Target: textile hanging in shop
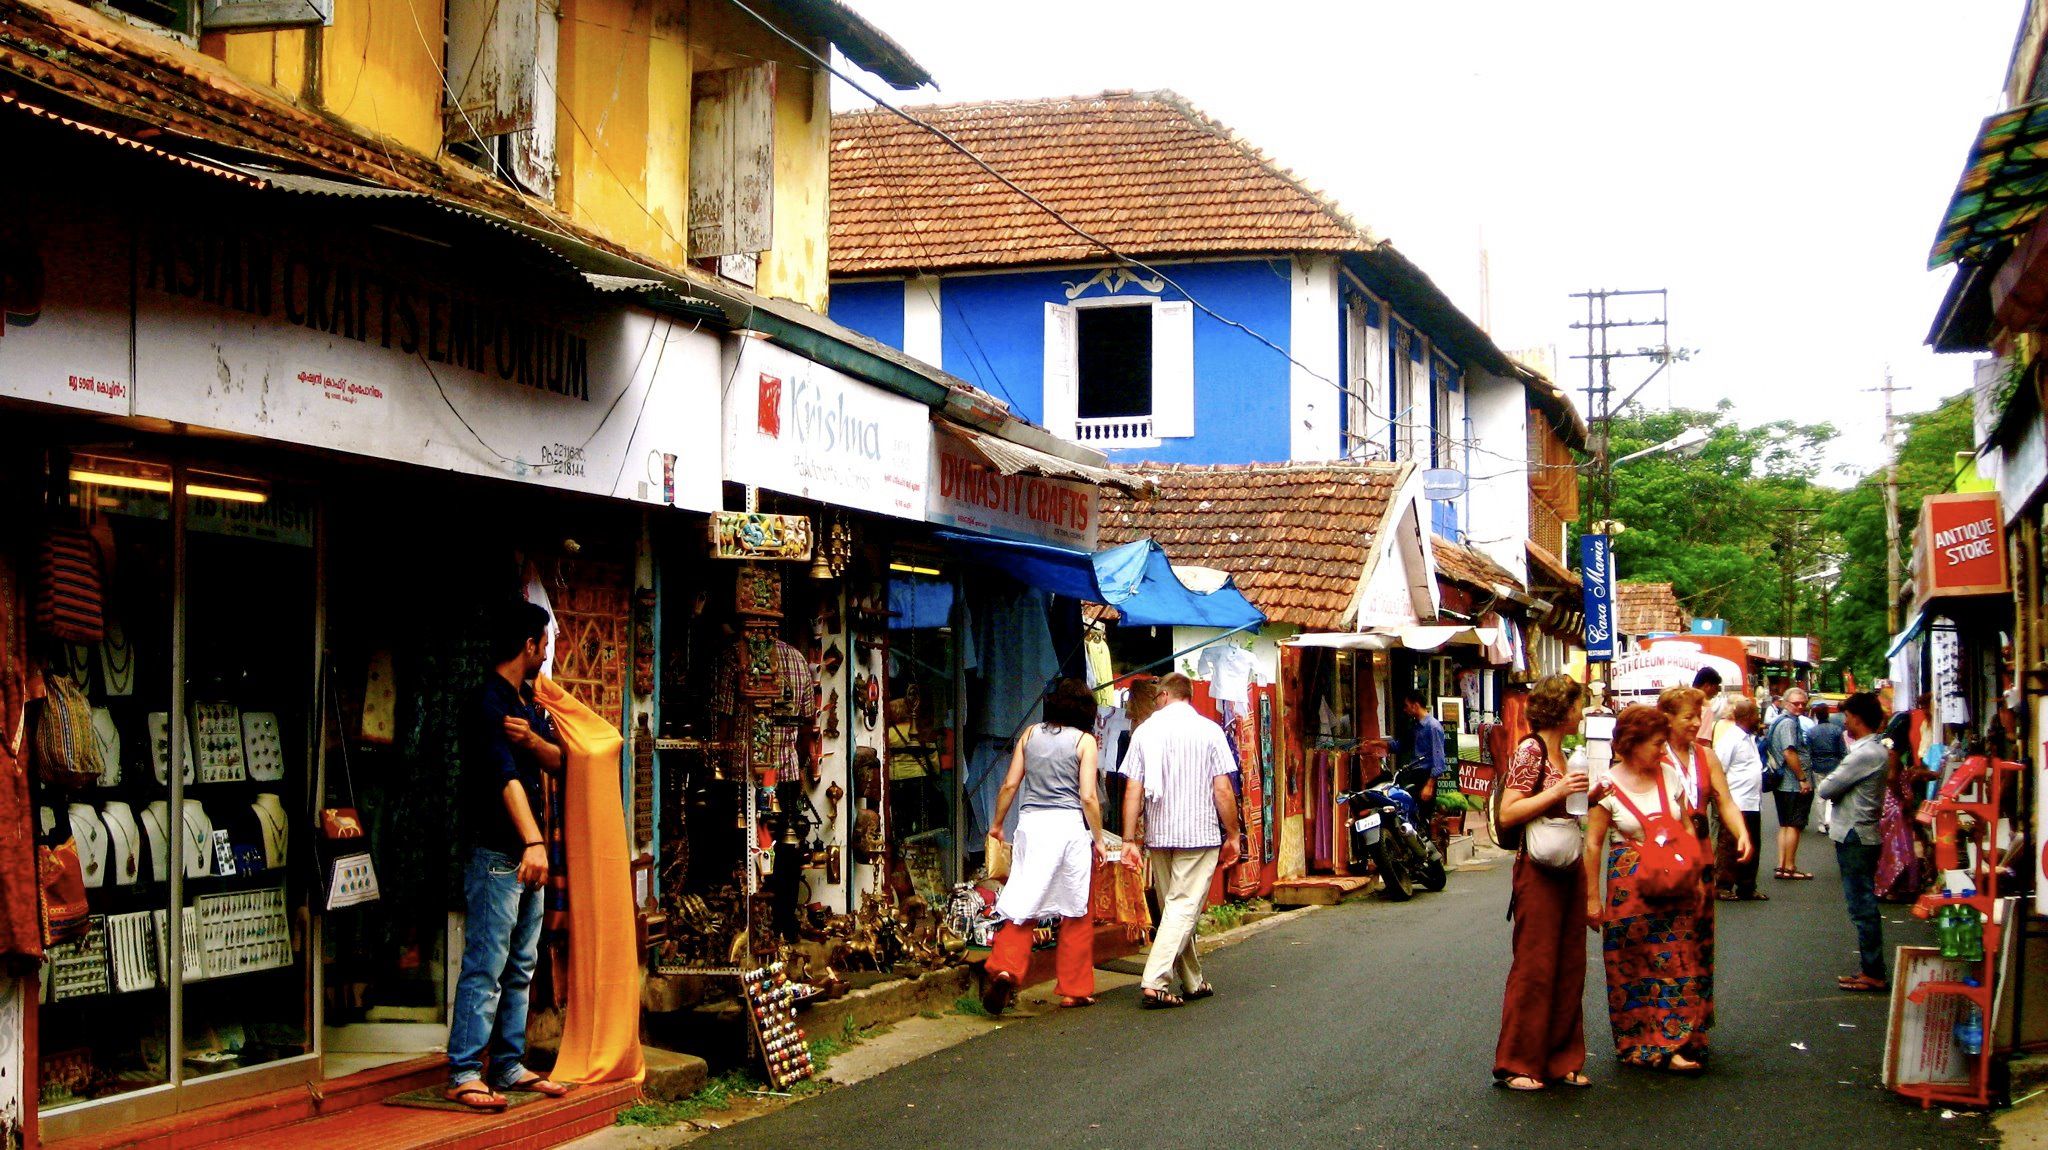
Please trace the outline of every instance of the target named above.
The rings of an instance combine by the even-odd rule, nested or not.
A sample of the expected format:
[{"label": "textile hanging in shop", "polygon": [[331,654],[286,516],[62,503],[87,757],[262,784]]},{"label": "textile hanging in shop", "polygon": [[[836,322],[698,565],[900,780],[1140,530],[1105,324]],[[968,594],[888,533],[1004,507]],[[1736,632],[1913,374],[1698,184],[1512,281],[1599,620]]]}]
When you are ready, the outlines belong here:
[{"label": "textile hanging in shop", "polygon": [[564,746],[563,815],[570,876],[569,932],[574,944],[568,963],[568,991],[563,1034],[553,1076],[558,1082],[586,1084],[641,1080],[645,1072],[639,1036],[640,973],[629,849],[620,781],[624,740],[618,728],[548,678],[536,680],[535,698],[553,719]]},{"label": "textile hanging in shop", "polygon": [[10,557],[0,552],[0,959],[14,957],[40,962],[44,952],[39,910],[40,884],[37,877],[34,814],[30,798],[26,758],[25,719],[29,680],[26,670],[26,616],[20,585]]},{"label": "textile hanging in shop", "polygon": [[1969,703],[1964,693],[1962,655],[1959,633],[1952,621],[1937,618],[1930,632],[1930,661],[1932,665],[1937,721],[1945,725],[1963,726],[1970,722]]}]

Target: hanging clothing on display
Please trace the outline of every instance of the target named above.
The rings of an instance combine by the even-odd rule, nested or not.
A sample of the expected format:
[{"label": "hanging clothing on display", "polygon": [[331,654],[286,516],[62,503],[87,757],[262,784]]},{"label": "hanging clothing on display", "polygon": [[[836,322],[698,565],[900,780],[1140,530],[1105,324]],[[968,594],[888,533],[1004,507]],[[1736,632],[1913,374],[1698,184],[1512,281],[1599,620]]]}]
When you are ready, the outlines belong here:
[{"label": "hanging clothing on display", "polygon": [[1088,686],[1095,691],[1098,706],[1114,706],[1116,693],[1114,682],[1115,676],[1111,652],[1104,627],[1097,626],[1088,628],[1084,642]]},{"label": "hanging clothing on display", "polygon": [[973,642],[962,650],[973,659],[966,668],[976,676],[980,690],[973,733],[975,737],[964,781],[971,817],[966,841],[976,842],[986,835],[1014,741],[1036,714],[1045,693],[1060,671],[1060,660],[1053,641],[1048,615],[1048,594],[1019,585],[984,589],[967,617]]},{"label": "hanging clothing on display", "polygon": [[44,949],[38,905],[35,834],[26,759],[25,716],[29,677],[26,672],[26,619],[21,590],[11,557],[0,551],[0,956],[41,961]]},{"label": "hanging clothing on display", "polygon": [[1197,664],[1201,677],[1209,682],[1211,699],[1243,706],[1249,702],[1249,689],[1256,677],[1257,662],[1251,651],[1228,642],[1218,642],[1204,649]]}]

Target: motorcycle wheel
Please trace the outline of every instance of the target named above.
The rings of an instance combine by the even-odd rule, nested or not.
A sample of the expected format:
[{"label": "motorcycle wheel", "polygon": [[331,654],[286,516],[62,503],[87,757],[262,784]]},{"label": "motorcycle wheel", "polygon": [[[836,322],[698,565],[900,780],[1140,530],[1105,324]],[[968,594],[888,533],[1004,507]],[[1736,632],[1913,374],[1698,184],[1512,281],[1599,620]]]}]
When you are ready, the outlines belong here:
[{"label": "motorcycle wheel", "polygon": [[1421,864],[1419,880],[1424,889],[1431,892],[1441,892],[1447,885],[1447,871],[1442,859],[1427,859]]},{"label": "motorcycle wheel", "polygon": [[1385,836],[1375,847],[1375,859],[1380,873],[1383,894],[1392,901],[1407,901],[1413,897],[1413,882],[1405,867],[1399,851],[1389,836]]}]

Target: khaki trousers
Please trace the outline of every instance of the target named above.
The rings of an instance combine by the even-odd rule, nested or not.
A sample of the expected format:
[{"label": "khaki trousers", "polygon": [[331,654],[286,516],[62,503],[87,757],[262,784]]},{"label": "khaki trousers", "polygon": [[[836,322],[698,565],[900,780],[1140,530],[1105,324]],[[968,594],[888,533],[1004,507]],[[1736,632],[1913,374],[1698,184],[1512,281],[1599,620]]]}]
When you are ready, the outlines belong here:
[{"label": "khaki trousers", "polygon": [[1147,989],[1170,990],[1169,975],[1179,974],[1183,993],[1205,985],[1195,947],[1197,922],[1219,859],[1219,848],[1200,849],[1154,849],[1148,854],[1153,886],[1160,908],[1157,930],[1147,959],[1142,986]]}]

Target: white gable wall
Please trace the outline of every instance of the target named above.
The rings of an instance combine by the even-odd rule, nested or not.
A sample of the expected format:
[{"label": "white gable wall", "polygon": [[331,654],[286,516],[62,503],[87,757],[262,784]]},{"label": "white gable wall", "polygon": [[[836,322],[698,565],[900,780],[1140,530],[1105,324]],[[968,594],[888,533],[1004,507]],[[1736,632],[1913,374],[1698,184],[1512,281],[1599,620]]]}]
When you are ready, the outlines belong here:
[{"label": "white gable wall", "polygon": [[1296,256],[1290,261],[1292,272],[1289,352],[1295,362],[1290,366],[1289,409],[1290,461],[1327,461],[1341,457],[1341,429],[1344,394],[1341,387],[1344,377],[1339,351],[1342,316],[1339,298],[1337,260],[1330,256]]},{"label": "white gable wall", "polygon": [[1526,542],[1529,518],[1527,395],[1523,383],[1475,369],[1465,375],[1464,400],[1473,442],[1469,452],[1471,484],[1464,500],[1463,524],[1469,545],[1485,554],[1527,584]]}]

